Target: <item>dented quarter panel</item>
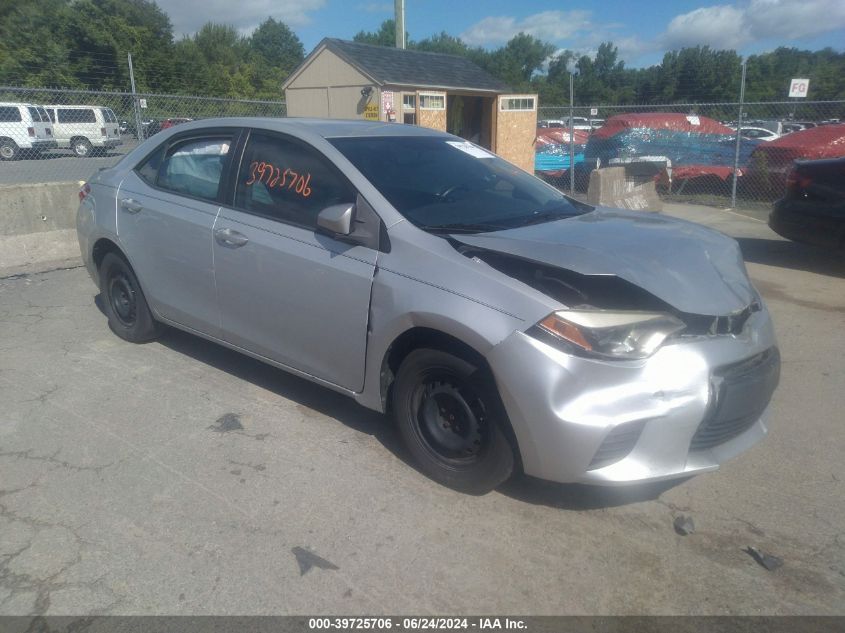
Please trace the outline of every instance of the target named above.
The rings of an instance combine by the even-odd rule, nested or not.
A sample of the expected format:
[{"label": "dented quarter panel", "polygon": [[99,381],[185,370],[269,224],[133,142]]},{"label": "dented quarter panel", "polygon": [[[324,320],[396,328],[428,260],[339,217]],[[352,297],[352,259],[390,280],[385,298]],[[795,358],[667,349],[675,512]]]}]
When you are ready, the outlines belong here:
[{"label": "dented quarter panel", "polygon": [[362,405],[382,411],[380,383],[381,364],[390,345],[404,332],[415,327],[431,328],[458,338],[483,355],[513,332],[528,328],[561,305],[526,285],[504,275],[484,263],[461,255],[445,239],[427,234],[406,222],[400,222],[389,230],[391,247],[389,253],[381,253],[372,291],[365,385],[364,391],[356,397]]}]

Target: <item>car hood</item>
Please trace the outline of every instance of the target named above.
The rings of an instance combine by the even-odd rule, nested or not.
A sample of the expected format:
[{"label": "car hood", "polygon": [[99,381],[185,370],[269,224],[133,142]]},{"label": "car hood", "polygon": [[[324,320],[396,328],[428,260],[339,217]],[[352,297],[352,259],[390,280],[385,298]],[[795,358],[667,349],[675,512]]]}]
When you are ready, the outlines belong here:
[{"label": "car hood", "polygon": [[588,275],[614,275],[638,286],[683,312],[715,316],[728,315],[745,309],[756,296],[746,272],[739,247],[735,240],[718,232],[696,224],[656,214],[598,208],[586,214],[556,221],[489,233],[451,236],[457,242]]}]

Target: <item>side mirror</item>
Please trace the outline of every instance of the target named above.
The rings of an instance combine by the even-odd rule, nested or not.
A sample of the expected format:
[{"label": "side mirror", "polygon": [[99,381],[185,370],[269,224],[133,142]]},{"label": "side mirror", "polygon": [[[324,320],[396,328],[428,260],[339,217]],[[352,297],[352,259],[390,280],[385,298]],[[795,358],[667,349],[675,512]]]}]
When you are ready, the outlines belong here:
[{"label": "side mirror", "polygon": [[317,217],[317,226],[333,235],[349,235],[352,231],[352,223],[354,218],[355,208],[355,204],[348,203],[330,206],[320,211]]}]

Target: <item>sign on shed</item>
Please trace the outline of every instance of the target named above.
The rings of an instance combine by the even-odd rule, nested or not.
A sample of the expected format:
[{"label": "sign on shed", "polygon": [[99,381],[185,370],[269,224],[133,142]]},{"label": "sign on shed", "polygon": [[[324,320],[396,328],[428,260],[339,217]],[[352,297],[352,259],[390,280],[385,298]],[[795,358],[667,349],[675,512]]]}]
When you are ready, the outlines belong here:
[{"label": "sign on shed", "polygon": [[809,78],[792,78],[788,95],[790,98],[795,97],[807,97],[809,85]]},{"label": "sign on shed", "polygon": [[378,104],[374,103],[368,103],[364,109],[364,118],[368,120],[379,120],[379,108]]}]

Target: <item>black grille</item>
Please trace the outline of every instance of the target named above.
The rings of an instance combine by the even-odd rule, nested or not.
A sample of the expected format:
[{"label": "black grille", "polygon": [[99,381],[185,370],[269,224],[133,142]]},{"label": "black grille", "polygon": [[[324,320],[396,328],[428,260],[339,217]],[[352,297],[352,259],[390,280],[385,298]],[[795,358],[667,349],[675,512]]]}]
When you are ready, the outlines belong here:
[{"label": "black grille", "polygon": [[598,469],[619,461],[630,453],[639,437],[645,423],[644,421],[622,424],[611,430],[599,448],[589,465],[588,470]]},{"label": "black grille", "polygon": [[704,450],[721,444],[739,435],[750,428],[762,414],[769,402],[779,380],[780,358],[777,348],[773,347],[762,353],[739,362],[719,368],[713,373],[711,384],[712,402],[708,413],[693,437],[690,448],[694,450]]}]

